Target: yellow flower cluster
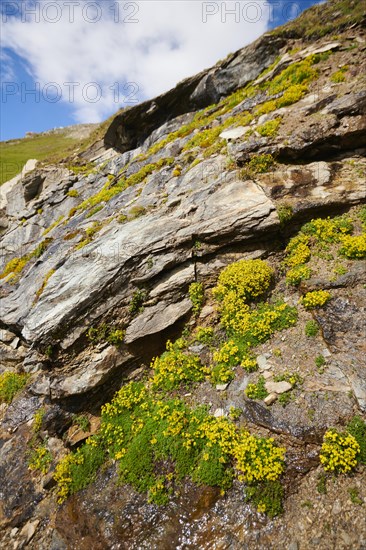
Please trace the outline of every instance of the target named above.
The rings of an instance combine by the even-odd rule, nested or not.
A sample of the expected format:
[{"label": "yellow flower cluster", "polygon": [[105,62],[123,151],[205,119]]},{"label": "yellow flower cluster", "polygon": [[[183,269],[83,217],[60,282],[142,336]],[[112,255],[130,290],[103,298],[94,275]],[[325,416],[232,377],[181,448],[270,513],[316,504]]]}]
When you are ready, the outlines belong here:
[{"label": "yellow flower cluster", "polygon": [[304,265],[298,265],[288,270],[286,274],[286,282],[291,285],[298,286],[302,280],[304,280],[309,279],[311,275],[311,270],[308,266]]},{"label": "yellow flower cluster", "polygon": [[276,118],[268,121],[261,125],[256,127],[256,130],[261,136],[266,137],[271,137],[275,136],[281,123],[282,119],[282,117],[278,117]]},{"label": "yellow flower cluster", "polygon": [[195,356],[186,354],[169,342],[167,346],[168,351],[160,357],[154,359],[151,364],[151,368],[155,371],[152,380],[152,388],[159,389],[171,390],[177,387],[183,382],[201,381],[207,373],[207,368],[202,365],[199,358]]},{"label": "yellow flower cluster", "polygon": [[49,471],[50,464],[52,461],[52,456],[45,444],[44,444],[35,448],[32,452],[29,464],[29,470],[38,470],[45,474]]},{"label": "yellow flower cluster", "polygon": [[355,438],[350,433],[342,434],[334,430],[330,430],[325,433],[319,458],[326,471],[330,471],[338,473],[349,473],[357,464],[357,459],[360,452],[360,447]]},{"label": "yellow flower cluster", "polygon": [[304,242],[299,242],[297,246],[293,249],[289,256],[286,258],[285,263],[288,267],[293,268],[299,266],[308,262],[311,256],[311,252],[309,246]]},{"label": "yellow flower cluster", "polygon": [[149,502],[151,502],[151,497],[155,497],[158,494],[163,490],[165,489],[165,487],[164,478],[161,476],[154,485],[149,488]]},{"label": "yellow flower cluster", "polygon": [[311,273],[310,268],[304,265],[311,259],[311,251],[309,246],[310,236],[300,233],[298,235],[291,239],[285,251],[287,255],[283,263],[284,266],[289,268],[286,275],[286,283],[297,286],[302,280],[310,278]]},{"label": "yellow flower cluster", "polygon": [[286,274],[286,279],[287,283],[295,286],[299,285],[302,280],[308,279],[311,275],[311,270],[308,266],[304,265],[310,261],[312,252],[312,247],[323,249],[327,249],[328,245],[323,243],[341,243],[342,245],[339,251],[340,255],[346,256],[347,258],[358,259],[366,256],[366,236],[362,235],[358,236],[351,236],[353,229],[353,224],[351,219],[345,216],[338,216],[338,217],[322,219],[323,218],[314,219],[304,225],[298,235],[291,239],[286,249],[286,257],[282,266],[289,268]]},{"label": "yellow flower cluster", "polygon": [[[274,327],[282,316],[289,308],[285,303],[283,303],[276,306],[267,308],[260,312],[255,312],[250,316],[248,326],[243,328],[244,330],[250,330],[253,337],[259,341],[264,341],[272,335],[274,331]],[[290,321],[291,325],[297,323],[295,318]]]},{"label": "yellow flower cluster", "polygon": [[237,344],[232,339],[223,344],[219,350],[214,353],[213,359],[216,364],[213,369],[211,375],[211,379],[214,384],[222,384],[228,382],[234,378],[234,373],[231,367],[233,367],[240,364],[241,366],[249,371],[257,369],[256,361],[247,356],[243,357],[243,350],[240,350]]},{"label": "yellow flower cluster", "polygon": [[114,425],[111,421],[113,418],[113,416],[117,417],[117,414],[111,414],[104,417],[106,421],[102,423],[101,430],[101,434],[103,438],[110,447],[109,451],[113,456],[113,449],[122,447],[125,442],[124,434],[124,430],[122,426]]},{"label": "yellow flower cluster", "polygon": [[207,416],[198,426],[193,437],[202,439],[206,441],[206,447],[210,448],[217,444],[222,452],[223,455],[232,455],[236,446],[238,437],[237,430],[234,424],[225,418],[223,417],[216,418],[212,416]]},{"label": "yellow flower cluster", "polygon": [[364,234],[354,236],[346,235],[342,236],[341,241],[342,245],[339,251],[340,255],[344,256],[350,259],[361,259],[366,257],[366,233],[362,233]]},{"label": "yellow flower cluster", "polygon": [[246,356],[246,357],[242,359],[241,363],[241,367],[247,371],[249,372],[253,372],[257,370],[258,367],[256,359],[250,356]]},{"label": "yellow flower cluster", "polygon": [[196,340],[205,344],[209,344],[212,340],[214,335],[214,331],[212,327],[203,327],[199,326],[196,330],[194,335]]},{"label": "yellow flower cluster", "polygon": [[300,244],[303,244],[308,245],[310,242],[310,237],[301,232],[294,236],[296,237],[291,238],[285,250],[286,253],[289,254],[293,253]]},{"label": "yellow flower cluster", "polygon": [[302,232],[313,237],[319,241],[331,243],[339,242],[343,236],[353,231],[353,226],[350,219],[343,216],[332,218],[329,217],[325,219],[321,218],[314,219],[310,222],[304,225],[302,229]]},{"label": "yellow flower cluster", "polygon": [[[241,315],[240,317],[232,319],[231,325],[236,333],[242,335],[248,335],[249,340],[246,344],[250,347],[266,340],[272,335],[281,319],[285,315],[289,312],[290,308],[284,303],[273,306],[268,305],[258,310],[254,310]],[[294,316],[285,324],[288,326],[296,323],[296,317]]]},{"label": "yellow flower cluster", "polygon": [[250,312],[250,308],[243,299],[239,298],[237,294],[233,289],[227,292],[220,304],[219,310],[221,323],[224,328],[229,331],[235,331],[237,325],[242,323],[247,319]]},{"label": "yellow flower cluster", "polygon": [[220,363],[227,364],[233,366],[239,363],[241,358],[239,353],[239,349],[233,340],[229,340],[223,344],[219,350],[214,353],[213,358],[215,362]]},{"label": "yellow flower cluster", "polygon": [[182,431],[186,423],[185,412],[181,410],[175,409],[166,416],[168,423],[168,427],[163,433],[164,436],[168,436],[170,435],[174,436],[178,436]]},{"label": "yellow flower cluster", "polygon": [[[240,429],[228,418],[211,416],[203,406],[193,410],[177,398],[168,400],[156,399],[152,393],[148,393],[143,401],[138,401],[137,395],[144,386],[139,383],[129,383],[117,394],[114,401],[123,403],[123,407],[105,408],[103,413],[101,429],[98,435],[88,439],[86,445],[64,457],[56,467],[55,478],[58,485],[58,502],[62,502],[71,494],[83,487],[92,480],[93,476],[105,457],[103,449],[108,449],[110,457],[121,461],[120,466],[132,476],[129,482],[133,483],[134,465],[129,457],[132,448],[141,437],[145,447],[140,450],[145,459],[152,456],[151,469],[163,457],[174,462],[178,472],[158,477],[147,474],[144,490],[148,490],[149,499],[160,504],[166,503],[171,488],[170,483],[183,466],[184,474],[201,483],[216,484],[222,488],[231,478],[231,466],[236,468],[239,479],[250,481],[275,480],[282,473],[284,450],[276,447],[272,440],[259,439]],[[227,476],[216,473],[217,464],[224,465]],[[184,463],[178,461],[184,456]]]},{"label": "yellow flower cluster", "polygon": [[299,384],[299,385],[303,383],[303,378],[297,373],[293,373],[286,371],[281,374],[274,377],[274,381],[277,382],[284,381],[288,382],[294,387]]},{"label": "yellow flower cluster", "polygon": [[287,106],[297,102],[304,96],[308,89],[308,86],[300,84],[294,84],[287,89],[284,93],[282,97],[277,100],[277,108],[279,108]]},{"label": "yellow flower cluster", "polygon": [[328,291],[321,290],[309,292],[298,301],[307,309],[312,309],[324,306],[330,299],[332,295]]},{"label": "yellow flower cluster", "polygon": [[33,424],[32,429],[33,427],[33,432],[36,434],[41,430],[42,424],[43,419],[46,412],[46,408],[42,407],[35,412],[33,419]]},{"label": "yellow flower cluster", "polygon": [[189,296],[193,306],[192,310],[195,315],[198,315],[200,312],[204,303],[205,297],[203,284],[199,282],[193,282],[189,287]]},{"label": "yellow flower cluster", "polygon": [[211,380],[213,384],[225,384],[231,381],[234,377],[235,376],[233,371],[231,367],[225,364],[217,364],[213,369],[211,375]]},{"label": "yellow flower cluster", "polygon": [[130,383],[123,386],[115,395],[111,403],[105,404],[102,408],[102,414],[110,417],[119,415],[123,409],[131,410],[138,404],[145,400],[147,395],[147,390],[142,384],[138,385]]},{"label": "yellow flower cluster", "polygon": [[82,464],[84,459],[82,455],[77,453],[70,453],[60,460],[57,465],[55,471],[54,478],[58,485],[57,491],[58,497],[58,503],[62,503],[69,496],[70,492],[70,484],[72,483],[72,479],[71,468],[73,464]]},{"label": "yellow flower cluster", "polygon": [[18,276],[19,275],[27,264],[30,259],[29,255],[18,258],[14,258],[7,263],[3,271],[0,275],[0,279],[2,279],[6,277],[11,274],[12,279]]},{"label": "yellow flower cluster", "polygon": [[29,375],[25,374],[20,374],[10,371],[4,371],[0,376],[0,403],[10,403],[18,392],[24,387],[28,379]]},{"label": "yellow flower cluster", "polygon": [[270,481],[276,480],[282,473],[284,469],[284,461],[285,449],[274,445],[274,440],[271,438],[266,439],[262,438],[258,438],[245,431],[241,433],[234,451],[234,456],[236,460],[236,467],[241,473],[239,477],[240,480],[248,482],[265,480]]},{"label": "yellow flower cluster", "polygon": [[221,302],[229,291],[234,291],[238,297],[246,301],[253,299],[258,297],[267,291],[270,285],[273,275],[273,271],[263,260],[242,260],[233,263],[224,269],[220,274],[217,287],[213,291],[216,298]]}]

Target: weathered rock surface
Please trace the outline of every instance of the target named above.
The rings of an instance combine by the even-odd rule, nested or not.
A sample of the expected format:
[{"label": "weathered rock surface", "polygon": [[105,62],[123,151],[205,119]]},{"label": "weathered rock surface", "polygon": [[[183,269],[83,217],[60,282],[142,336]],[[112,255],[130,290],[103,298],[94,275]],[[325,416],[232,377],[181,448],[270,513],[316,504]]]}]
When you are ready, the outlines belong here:
[{"label": "weathered rock surface", "polygon": [[274,61],[285,42],[282,38],[276,38],[266,35],[242,50],[230,55],[222,64],[183,81],[174,89],[152,100],[127,110],[118,115],[105,135],[105,144],[123,152],[134,148],[142,143],[152,132],[169,120],[181,115],[215,103],[222,97],[253,80]]},{"label": "weathered rock surface", "polygon": [[[365,201],[366,97],[364,90],[364,32],[361,24],[352,29],[344,28],[336,42],[329,35],[308,43],[296,34],[267,35],[208,70],[182,82],[172,91],[117,114],[105,135],[104,144],[96,143],[78,158],[95,163],[94,169],[71,170],[64,165],[36,167],[0,188],[1,270],[13,259],[24,259],[24,269],[0,279],[0,371],[24,372],[30,375],[27,387],[10,405],[1,405],[0,458],[0,523],[4,528],[3,547],[53,548],[214,548],[302,548],[302,540],[319,548],[356,547],[351,515],[341,533],[337,531],[339,508],[326,499],[307,511],[310,520],[300,517],[305,512],[295,490],[315,494],[313,475],[323,434],[329,425],[344,425],[354,413],[366,413],[365,360],[365,264],[354,262],[347,273],[330,280],[321,270],[294,291],[285,284],[279,269],[287,239],[306,220],[349,210]],[[57,509],[51,489],[54,483],[52,469],[44,479],[27,470],[35,413],[43,410],[39,436],[56,458],[97,430],[101,407],[126,380],[145,378],[151,358],[164,350],[167,339],[180,335],[183,327],[208,326],[217,313],[209,292],[223,266],[240,259],[266,257],[276,270],[275,295],[296,306],[300,292],[322,288],[332,289],[332,301],[312,314],[322,330],[312,341],[304,336],[304,325],[312,316],[303,310],[299,324],[256,350],[259,370],[269,395],[264,401],[247,399],[244,391],[255,375],[237,366],[233,382],[213,386],[207,380],[184,395],[189,403],[206,405],[215,417],[230,417],[231,406],[241,414],[238,424],[279,438],[288,447],[286,489],[294,505],[296,525],[288,531],[287,519],[271,522],[245,504],[242,489],[236,487],[223,498],[213,489],[184,485],[181,496],[164,508],[158,508],[129,488],[117,489],[115,465],[99,473],[96,483]],[[268,98],[262,84],[311,54],[333,52],[326,61],[320,57],[318,77],[298,102],[257,116],[256,111]],[[199,130],[166,143],[159,151],[151,153],[150,148],[194,119],[197,110],[215,103],[251,82],[255,91],[223,115],[215,105],[207,113],[214,118],[204,128],[213,129],[249,110],[254,119],[246,127],[231,121],[215,139],[214,148],[188,145]],[[207,303],[195,318],[187,289],[195,281],[205,284]],[[96,420],[88,433],[69,428],[80,411]],[[250,171],[248,163],[259,155],[272,155],[274,161],[268,171]],[[311,544],[305,530],[316,521],[316,511],[335,533],[315,532]],[[207,366],[212,358],[211,346],[195,342],[189,349]],[[107,200],[94,198],[117,186],[121,176],[138,180]],[[306,377],[303,383],[274,382],[274,377],[288,369]],[[257,128],[281,117],[278,133],[263,136]],[[330,76],[342,66],[349,66],[346,82],[334,83]],[[289,206],[293,217],[284,224],[277,213],[282,205]],[[102,327],[124,334],[123,342],[107,338]],[[325,359],[324,371],[316,371],[314,359],[321,353]],[[337,480],[348,515],[347,487]],[[281,393],[290,402],[282,408]],[[295,516],[289,507],[284,518]],[[353,511],[358,522],[363,511]],[[283,91],[270,99],[281,99]]]}]

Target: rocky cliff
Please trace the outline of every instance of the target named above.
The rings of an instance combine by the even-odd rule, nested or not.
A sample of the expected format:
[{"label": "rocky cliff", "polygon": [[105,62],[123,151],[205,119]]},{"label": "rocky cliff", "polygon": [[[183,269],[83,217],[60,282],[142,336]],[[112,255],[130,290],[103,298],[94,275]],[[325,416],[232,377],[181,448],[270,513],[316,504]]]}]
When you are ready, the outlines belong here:
[{"label": "rocky cliff", "polygon": [[[210,69],[179,84],[166,94],[116,115],[101,141],[56,165],[43,163],[7,188],[1,213],[1,253],[0,368],[2,383],[0,463],[2,540],[5,548],[284,548],[364,548],[365,467],[359,463],[351,478],[343,475],[327,479],[318,457],[324,434],[331,426],[340,429],[366,413],[365,352],[365,212],[360,205],[365,199],[366,103],[365,80],[365,23],[358,3],[334,1],[304,13],[297,21],[266,35]],[[173,475],[162,458],[154,463],[155,473],[167,476],[171,501],[156,505],[152,484],[135,493],[136,483],[116,485],[121,449],[83,473],[88,479],[72,481],[81,492],[67,488],[64,500],[57,463],[85,448],[85,438],[100,437],[101,407],[132,380],[142,394],[156,385],[159,400],[178,399],[190,409],[205,404],[208,416],[217,420],[221,434],[228,423],[264,438],[272,437],[287,450],[282,485],[285,496],[283,514],[272,520],[265,513],[264,501],[248,504],[246,485],[236,478],[231,488],[215,479],[187,475],[171,487]],[[251,305],[253,316],[259,307],[296,311],[293,327],[287,320],[247,343],[245,358],[223,359],[222,347],[232,340],[215,287],[222,270],[240,260],[262,260],[272,272],[264,306]],[[150,363],[183,333],[184,341],[172,372],[162,369],[162,382],[157,383],[160,363]],[[205,370],[177,385],[166,386],[164,379],[187,367],[187,357]],[[324,301],[307,306],[306,293],[322,290]],[[305,257],[298,261],[289,242],[305,245]],[[6,376],[20,390],[6,393]],[[318,18],[320,27],[308,32]]]}]

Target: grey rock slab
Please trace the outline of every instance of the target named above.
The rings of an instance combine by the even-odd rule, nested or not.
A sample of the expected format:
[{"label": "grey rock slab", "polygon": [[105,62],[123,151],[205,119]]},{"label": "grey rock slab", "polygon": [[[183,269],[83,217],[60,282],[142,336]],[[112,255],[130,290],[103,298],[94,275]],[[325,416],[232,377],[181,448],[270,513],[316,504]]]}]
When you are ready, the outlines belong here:
[{"label": "grey rock slab", "polygon": [[234,140],[239,138],[245,135],[245,133],[249,130],[250,126],[238,126],[238,127],[226,130],[220,134],[220,138],[225,139],[228,141]]},{"label": "grey rock slab", "polygon": [[[232,240],[239,239],[253,232],[254,226],[257,230],[266,228],[276,224],[277,218],[273,204],[265,195],[261,189],[253,182],[244,182],[235,180],[219,187],[215,193],[210,193],[204,202],[198,192],[196,208],[191,212],[189,233],[199,235],[204,238],[216,238],[219,234],[223,237],[235,234]],[[186,198],[177,210],[182,216],[187,211]],[[177,232],[178,237],[182,234],[187,234],[187,227]]]},{"label": "grey rock slab", "polygon": [[180,302],[172,303],[160,302],[154,306],[145,309],[143,313],[133,320],[126,330],[125,341],[128,344],[140,339],[160,332],[171,326],[188,313],[192,308],[192,304],[189,299],[185,299]]},{"label": "grey rock slab", "polygon": [[240,378],[234,378],[231,382],[229,392],[230,390],[230,395],[238,396],[242,396],[244,391],[246,388],[251,379],[250,375],[245,373],[243,377],[244,378],[238,379]]},{"label": "grey rock slab", "polygon": [[14,431],[22,424],[29,421],[33,417],[35,413],[39,408],[41,404],[41,400],[35,396],[30,397],[27,395],[17,397],[9,406],[6,411],[5,417],[3,421],[3,426],[10,431]]},{"label": "grey rock slab", "polygon": [[323,109],[322,114],[335,114],[339,117],[342,117],[346,115],[354,115],[362,113],[366,106],[366,91],[362,91],[355,93],[351,93],[336,99],[329,105]]},{"label": "grey rock slab", "polygon": [[40,171],[36,171],[31,174],[23,179],[23,192],[25,201],[28,202],[32,200],[41,192],[43,183],[45,178],[44,174]]},{"label": "grey rock slab", "polygon": [[34,305],[34,296],[40,285],[36,280],[37,268],[33,268],[32,276],[23,277],[18,288],[7,297],[3,298],[2,320],[8,324],[23,322],[24,326],[22,334],[29,341],[38,340],[50,332],[80,316],[80,312],[92,304],[104,289],[118,278],[121,284],[131,276],[130,268],[124,271],[124,267],[131,258],[135,259],[140,255],[156,255],[156,251],[161,251],[163,242],[165,251],[191,241],[193,235],[216,240],[220,236],[225,241],[231,242],[245,238],[253,237],[256,231],[263,231],[277,226],[278,220],[273,203],[269,200],[259,186],[252,182],[234,181],[220,181],[214,193],[208,184],[205,194],[200,188],[202,183],[196,180],[195,185],[200,184],[198,190],[182,200],[181,206],[172,212],[162,211],[149,214],[123,225],[107,227],[92,243],[66,257],[64,262],[50,279],[38,302]]},{"label": "grey rock slab", "polygon": [[178,268],[168,275],[156,286],[153,289],[149,294],[150,298],[159,297],[157,296],[165,294],[170,291],[176,291],[176,289],[180,287],[189,285],[189,283],[194,282],[195,278],[194,265],[189,266],[184,268]]},{"label": "grey rock slab", "polygon": [[30,373],[34,373],[39,371],[43,369],[45,357],[36,351],[32,351],[25,356],[23,363],[23,368],[25,372]]},{"label": "grey rock slab", "polygon": [[12,538],[16,538],[15,537],[19,530],[17,527],[15,527],[11,530],[10,535],[10,537]]},{"label": "grey rock slab", "polygon": [[49,378],[44,375],[36,380],[30,387],[29,390],[32,394],[43,396],[48,396],[50,395],[51,387],[51,382]]},{"label": "grey rock slab", "polygon": [[0,329],[0,341],[6,344],[8,344],[14,340],[15,336],[15,334],[5,329]]},{"label": "grey rock slab", "polygon": [[366,380],[360,376],[355,373],[348,376],[348,380],[351,386],[353,392],[357,400],[359,406],[362,411],[366,413]]},{"label": "grey rock slab", "polygon": [[284,381],[278,382],[268,381],[265,383],[265,387],[268,393],[272,393],[281,394],[286,392],[292,389],[292,385],[288,382]]},{"label": "grey rock slab", "polygon": [[20,538],[23,539],[23,543],[27,544],[30,542],[34,535],[38,526],[40,521],[39,520],[35,520],[24,525],[20,532]]},{"label": "grey rock slab", "polygon": [[2,269],[9,260],[15,257],[19,257],[29,252],[35,248],[34,244],[39,238],[43,229],[37,224],[29,222],[23,225],[19,225],[13,230],[9,230],[6,234],[2,236],[1,241],[3,251],[0,260],[1,269]]},{"label": "grey rock slab", "polygon": [[0,187],[0,208],[6,207],[7,201],[7,195],[18,182],[28,173],[35,169],[36,165],[38,161],[35,159],[29,159],[26,163],[21,172],[16,176],[10,180],[4,183]]},{"label": "grey rock slab", "polygon": [[347,385],[347,378],[341,368],[338,367],[334,365],[327,367],[326,373],[326,377],[331,379],[335,379],[340,382],[341,382],[346,385]]},{"label": "grey rock slab", "polygon": [[0,343],[0,360],[2,364],[6,364],[8,366],[14,366],[20,363],[24,358],[25,353],[22,353],[22,348],[15,350],[9,346],[2,343]]},{"label": "grey rock slab", "polygon": [[313,392],[322,391],[327,391],[347,393],[350,389],[350,385],[341,383],[336,381],[331,382],[316,380],[308,380],[304,382],[303,389],[305,391]]},{"label": "grey rock slab", "polygon": [[19,219],[20,212],[21,212],[25,209],[26,203],[23,193],[23,189],[22,182],[20,181],[15,185],[13,186],[6,196],[7,206],[7,215],[15,217]]},{"label": "grey rock slab", "polygon": [[336,500],[333,505],[332,510],[332,514],[337,515],[341,513],[343,508],[342,505],[342,503],[338,500]]},{"label": "grey rock slab", "polygon": [[129,354],[122,355],[114,347],[109,347],[100,353],[95,355],[85,363],[80,365],[75,371],[69,375],[60,376],[54,379],[51,384],[51,394],[53,398],[58,398],[79,395],[83,394],[100,385],[108,378],[112,371],[126,363],[133,357]]}]

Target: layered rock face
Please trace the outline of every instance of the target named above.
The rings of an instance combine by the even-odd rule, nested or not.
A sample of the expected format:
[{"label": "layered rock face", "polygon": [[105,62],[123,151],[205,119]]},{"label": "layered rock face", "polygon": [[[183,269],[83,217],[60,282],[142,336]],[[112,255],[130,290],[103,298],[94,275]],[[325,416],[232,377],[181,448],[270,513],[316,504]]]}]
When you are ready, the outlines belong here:
[{"label": "layered rock face", "polygon": [[[290,440],[294,486],[288,488],[292,509],[275,523],[258,516],[246,505],[235,515],[241,496],[235,487],[223,503],[216,491],[189,487],[162,513],[130,490],[116,495],[114,464],[90,488],[58,509],[52,489],[52,473],[41,479],[28,471],[27,454],[36,412],[44,409],[42,429],[55,461],[77,442],[64,438],[77,412],[89,413],[97,430],[100,408],[125,381],[144,375],[152,358],[164,350],[167,339],[179,336],[185,324],[196,326],[187,289],[193,282],[202,282],[207,290],[214,286],[221,269],[237,259],[268,258],[278,268],[288,239],[309,219],[352,211],[365,200],[366,104],[365,81],[366,36],[362,22],[309,41],[295,33],[267,34],[208,71],[186,80],[166,94],[118,114],[105,134],[102,153],[96,146],[82,154],[84,166],[76,158],[57,165],[40,165],[13,184],[1,201],[1,249],[0,370],[29,374],[28,384],[9,406],[2,405],[0,468],[2,480],[0,516],[6,548],[160,548],[220,548],[309,547],[311,537],[302,524],[288,530],[287,521],[316,484],[316,453],[326,427],[343,423],[355,413],[366,414],[364,350],[364,319],[365,269],[361,260],[347,267],[348,271],[332,282],[319,272],[305,283],[307,291],[322,288],[334,289],[334,301],[314,316],[323,330],[313,351],[330,354],[330,367],[323,377],[307,376],[298,404],[270,409],[243,396],[249,378],[233,382],[226,401],[216,389],[206,389],[195,396],[218,412],[232,403],[242,409],[247,424]],[[319,542],[320,548],[340,547],[361,548],[366,539],[365,529],[352,530],[363,510],[346,506],[344,527],[337,532],[330,503],[329,499],[307,511],[310,525],[318,514],[331,523],[331,535]],[[300,332],[288,337],[284,352],[295,363],[298,355],[307,366],[310,343]],[[289,289],[279,274],[277,290],[288,303],[297,303],[298,291]],[[215,309],[209,299],[198,323],[207,323]],[[269,353],[283,344],[272,340]],[[339,480],[339,495],[348,492]],[[116,346],[116,330],[124,334]],[[190,503],[200,500],[193,513]],[[304,466],[296,466],[301,454]]]}]

